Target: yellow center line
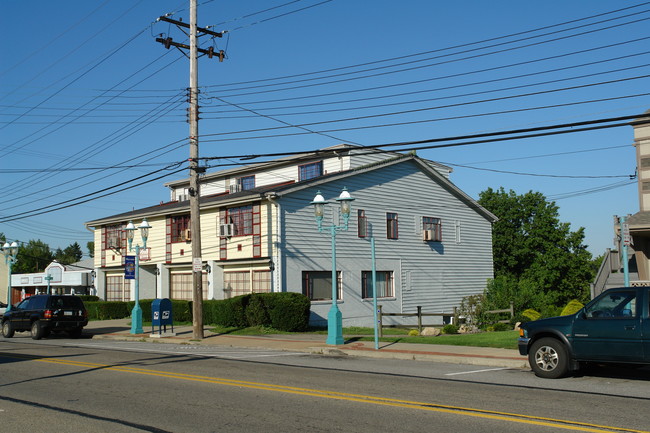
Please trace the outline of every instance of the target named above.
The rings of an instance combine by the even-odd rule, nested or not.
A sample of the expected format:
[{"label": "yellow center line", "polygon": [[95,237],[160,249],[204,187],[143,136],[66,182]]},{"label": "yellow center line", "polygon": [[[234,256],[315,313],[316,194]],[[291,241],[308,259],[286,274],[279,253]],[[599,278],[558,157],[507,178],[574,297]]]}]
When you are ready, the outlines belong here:
[{"label": "yellow center line", "polygon": [[599,433],[623,432],[640,433],[650,433],[650,431],[630,429],[625,428],[592,424],[574,421],[479,409],[389,398],[339,392],[271,384],[182,373],[167,372],[134,367],[84,362],[71,360],[24,357],[31,360],[56,364],[106,370],[199,382],[253,389],[340,400],[387,406],[397,407],[489,419],[517,423],[544,426],[558,429],[571,430]]}]

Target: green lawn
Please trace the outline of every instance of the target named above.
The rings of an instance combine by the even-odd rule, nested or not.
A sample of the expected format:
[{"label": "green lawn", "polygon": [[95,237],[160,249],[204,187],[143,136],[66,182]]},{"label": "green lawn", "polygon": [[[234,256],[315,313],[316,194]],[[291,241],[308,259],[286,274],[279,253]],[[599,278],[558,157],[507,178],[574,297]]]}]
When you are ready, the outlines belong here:
[{"label": "green lawn", "polygon": [[[426,344],[451,345],[465,346],[488,347],[511,349],[517,349],[517,345],[518,331],[503,331],[499,332],[484,332],[473,334],[452,334],[448,335],[444,334],[437,337],[428,337],[418,336],[414,337],[406,336],[392,336],[379,338],[381,342],[387,342],[411,343]],[[374,337],[362,337],[358,340],[367,341],[374,341]]]},{"label": "green lawn", "polygon": [[[512,349],[517,349],[518,331],[484,332],[473,334],[454,334],[448,335],[444,334],[437,337],[408,336],[408,329],[393,328],[384,330],[384,336],[379,340],[383,342],[389,342],[448,345],[490,347]],[[258,327],[238,328],[213,327],[210,331],[235,335],[258,335],[281,334],[292,334],[287,332],[282,332],[269,328]],[[357,341],[374,341],[374,328],[343,328],[343,335],[346,340],[353,339]],[[314,329],[304,333],[312,333],[326,335],[328,330],[320,329]]]}]

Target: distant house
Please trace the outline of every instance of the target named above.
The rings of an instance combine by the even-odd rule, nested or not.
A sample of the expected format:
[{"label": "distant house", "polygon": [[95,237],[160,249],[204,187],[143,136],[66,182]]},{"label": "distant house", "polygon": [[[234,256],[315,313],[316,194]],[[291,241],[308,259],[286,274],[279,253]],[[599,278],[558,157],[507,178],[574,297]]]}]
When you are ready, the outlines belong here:
[{"label": "distant house", "polygon": [[[639,204],[639,211],[633,215],[627,220],[632,238],[634,251],[634,256],[638,273],[638,285],[642,280],[645,285],[650,285],[650,124],[647,119],[644,119],[646,123],[633,123],[634,131],[634,145],[636,149],[637,176]],[[650,109],[645,113],[650,115]]]},{"label": "distant house", "polygon": [[43,272],[33,273],[15,274],[11,274],[12,304],[16,304],[26,297],[36,294],[47,293],[48,287],[48,279],[51,293],[61,294],[91,295],[95,294],[94,285],[94,277],[93,262],[91,258],[77,263],[65,265],[60,263],[55,260],[48,265]]},{"label": "distant house", "polygon": [[[637,182],[639,211],[632,215],[627,215],[625,221],[629,229],[629,235],[632,244],[628,246],[628,278],[631,286],[650,286],[650,121],[646,118],[641,118],[631,123],[633,128],[634,138],[633,144],[636,151]],[[602,264],[591,287],[591,296],[595,297],[605,289],[624,286],[625,280],[622,250],[617,248],[613,250],[607,249],[603,257]],[[615,217],[614,222],[614,231],[622,240],[620,227],[621,217]],[[650,115],[650,109],[644,113]]]},{"label": "distant house", "polygon": [[[204,299],[222,299],[253,292],[302,292],[312,299],[312,324],[324,324],[331,304],[331,237],[329,231],[318,232],[311,203],[318,191],[330,202],[325,215],[324,226],[340,221],[335,199],[345,186],[354,198],[348,231],[337,232],[336,243],[338,300],[345,326],[372,326],[372,301],[370,236],[376,241],[377,296],[385,312],[415,312],[418,305],[425,312],[450,312],[466,296],[483,292],[488,279],[493,277],[491,225],[496,217],[459,189],[449,180],[450,168],[412,155],[376,153],[348,145],[339,145],[297,158],[287,158],[207,174],[201,178],[200,210]],[[146,248],[140,255],[140,298],[192,299],[192,262],[189,205],[189,179],[166,183],[171,195],[171,202],[93,220],[86,223],[95,233],[95,262],[98,295],[105,300],[128,300],[133,298],[133,288],[124,277],[123,257],[128,253],[124,227],[131,220],[137,226],[144,217],[152,226]]]}]

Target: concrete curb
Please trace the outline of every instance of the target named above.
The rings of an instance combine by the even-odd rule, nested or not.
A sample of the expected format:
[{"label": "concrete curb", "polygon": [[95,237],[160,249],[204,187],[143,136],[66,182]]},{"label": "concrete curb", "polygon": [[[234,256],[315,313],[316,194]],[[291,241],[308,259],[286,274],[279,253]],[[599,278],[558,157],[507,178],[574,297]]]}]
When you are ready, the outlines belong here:
[{"label": "concrete curb", "polygon": [[376,351],[373,343],[363,342],[351,342],[341,346],[331,346],[315,341],[266,336],[262,337],[252,336],[208,335],[202,340],[196,340],[183,336],[177,336],[161,337],[144,334],[133,335],[122,332],[91,335],[93,340],[133,341],[165,344],[181,344],[204,346],[213,346],[236,347],[263,350],[272,350],[298,352],[327,356],[343,356],[422,361],[521,369],[529,369],[526,357],[520,356],[516,350],[459,346],[445,346],[401,343],[395,344],[385,344]]}]

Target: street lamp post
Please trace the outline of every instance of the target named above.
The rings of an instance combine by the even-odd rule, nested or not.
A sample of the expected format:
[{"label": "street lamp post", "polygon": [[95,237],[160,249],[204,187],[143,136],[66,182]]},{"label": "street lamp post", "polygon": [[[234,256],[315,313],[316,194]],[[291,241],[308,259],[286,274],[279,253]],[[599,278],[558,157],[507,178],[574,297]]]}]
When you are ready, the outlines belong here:
[{"label": "street lamp post", "polygon": [[132,324],[130,332],[132,334],[143,334],[142,322],[143,324],[142,311],[139,302],[139,258],[141,248],[145,250],[150,227],[145,217],[142,222],[138,227],[139,228],[143,244],[142,248],[138,243],[133,248],[133,240],[136,228],[132,221],[129,222],[125,228],[127,235],[129,251],[135,250],[135,304],[132,313]]},{"label": "street lamp post", "polygon": [[[336,225],[333,220],[329,227],[331,238],[332,276],[332,305],[328,315],[328,335],[326,343],[332,345],[340,345],[344,344],[342,333],[342,314],[339,309],[337,303],[337,281],[338,281],[336,269],[336,235],[337,231],[347,231],[349,218],[351,210],[351,203],[354,199],[350,195],[345,186],[340,195],[336,200],[340,203],[340,208],[344,223],[343,225]],[[319,233],[324,231],[328,228],[323,226],[324,208],[327,203],[319,190],[311,203],[314,207],[315,218],[317,222]]]},{"label": "street lamp post", "polygon": [[49,274],[47,274],[44,278],[47,282],[47,294],[50,295],[51,295],[51,280],[54,278]]},{"label": "street lamp post", "polygon": [[5,257],[5,261],[8,267],[8,279],[7,300],[7,304],[6,311],[9,311],[11,308],[11,294],[12,286],[11,282],[12,268],[13,264],[16,262],[18,250],[18,243],[15,241],[10,244],[7,242],[3,245],[2,250]]}]

